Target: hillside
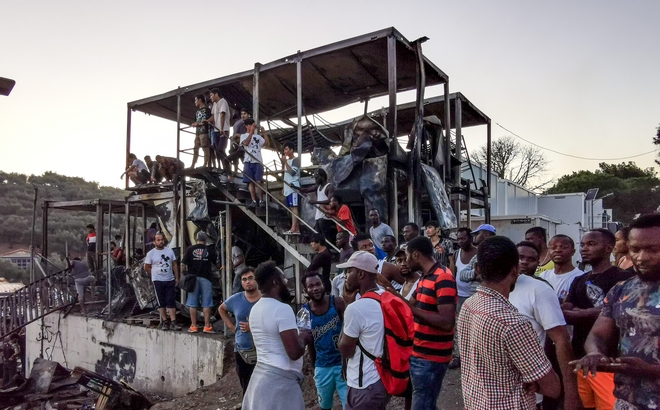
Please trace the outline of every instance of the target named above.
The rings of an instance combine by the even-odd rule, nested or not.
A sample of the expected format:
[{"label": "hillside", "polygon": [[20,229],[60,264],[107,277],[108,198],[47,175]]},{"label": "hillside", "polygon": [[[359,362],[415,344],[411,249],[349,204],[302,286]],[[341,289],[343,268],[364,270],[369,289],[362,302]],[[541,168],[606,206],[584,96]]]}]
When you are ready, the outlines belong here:
[{"label": "hillside", "polygon": [[[28,248],[30,243],[35,186],[38,191],[34,242],[38,252],[42,242],[42,204],[44,199],[62,201],[89,199],[123,199],[126,195],[126,191],[112,187],[104,187],[95,182],[90,182],[78,177],[69,177],[52,172],[47,172],[42,175],[29,175],[14,173],[0,172],[0,249]],[[59,211],[52,211],[49,215],[49,253],[56,253],[64,257],[66,243],[71,254],[82,254],[85,250],[86,224],[95,224],[95,213]],[[121,217],[117,217],[117,222],[113,221],[113,226],[121,227]]]}]

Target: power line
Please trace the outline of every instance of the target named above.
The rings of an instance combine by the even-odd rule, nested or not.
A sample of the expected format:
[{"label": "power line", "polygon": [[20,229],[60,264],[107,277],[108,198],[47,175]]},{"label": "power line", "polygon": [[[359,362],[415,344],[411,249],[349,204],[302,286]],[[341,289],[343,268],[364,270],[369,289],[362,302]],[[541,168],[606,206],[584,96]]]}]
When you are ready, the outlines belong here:
[{"label": "power line", "polygon": [[545,150],[561,155],[578,159],[596,161],[614,161],[621,160],[630,159],[646,155],[657,152],[657,150],[653,150],[643,153],[625,157],[615,158],[590,158],[573,155],[560,152],[553,149],[548,148],[544,147],[526,139],[506,128],[499,124],[500,123],[495,122],[495,124],[504,130],[516,137],[524,141],[541,149]]}]

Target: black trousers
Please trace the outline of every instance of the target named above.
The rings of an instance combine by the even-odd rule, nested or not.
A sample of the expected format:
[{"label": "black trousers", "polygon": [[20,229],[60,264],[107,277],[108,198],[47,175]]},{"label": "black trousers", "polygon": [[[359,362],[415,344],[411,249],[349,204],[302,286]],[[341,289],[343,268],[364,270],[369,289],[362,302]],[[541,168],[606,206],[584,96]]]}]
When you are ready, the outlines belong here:
[{"label": "black trousers", "polygon": [[246,363],[238,352],[234,352],[235,354],[236,368],[236,372],[238,376],[240,384],[245,395],[251,376],[256,365],[251,365]]}]

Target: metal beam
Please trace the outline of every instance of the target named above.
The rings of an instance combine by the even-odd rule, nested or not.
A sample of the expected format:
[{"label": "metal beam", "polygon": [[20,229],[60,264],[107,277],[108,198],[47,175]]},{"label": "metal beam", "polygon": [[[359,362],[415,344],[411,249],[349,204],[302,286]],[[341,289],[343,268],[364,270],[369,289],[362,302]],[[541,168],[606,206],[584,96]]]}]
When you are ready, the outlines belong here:
[{"label": "metal beam", "polygon": [[[127,106],[127,118],[126,141],[126,153],[125,158],[128,158],[129,155],[131,150],[131,141],[132,117],[131,108]],[[125,188],[128,189],[129,183],[130,178],[126,175],[125,178]]]},{"label": "metal beam", "polygon": [[257,125],[259,125],[259,79],[261,67],[261,63],[255,63],[254,67],[253,78],[253,108],[252,117]]},{"label": "metal beam", "polygon": [[235,202],[240,210],[260,227],[265,232],[274,239],[287,251],[295,258],[306,267],[309,267],[310,261],[304,257],[284,239],[277,235],[268,225],[252,212],[247,209],[245,205],[241,204],[226,188],[220,188],[220,191],[231,201]]},{"label": "metal beam", "polygon": [[388,72],[388,81],[389,103],[387,119],[387,129],[390,137],[394,143],[396,143],[397,131],[397,66],[396,43],[396,39],[393,35],[389,35],[387,40]]},{"label": "metal beam", "polygon": [[450,110],[449,87],[449,82],[447,81],[444,85],[444,98],[445,110],[444,115],[443,124],[445,139],[444,144],[445,142],[445,168],[444,166],[445,171],[444,176],[446,180],[450,178],[451,172],[450,165],[451,167],[451,114]]},{"label": "metal beam", "polygon": [[[490,223],[490,208],[491,186],[492,154],[491,145],[492,140],[491,137],[491,122],[489,118],[487,125],[487,160],[486,191],[485,189],[486,196],[485,200],[486,204],[485,219],[486,223]],[[505,194],[505,198],[507,197]]]},{"label": "metal beam", "polygon": [[300,55],[296,61],[297,90],[297,117],[298,121],[297,126],[297,149],[299,157],[300,158],[303,152],[302,133],[302,116],[303,108],[302,85],[302,59]]},{"label": "metal beam", "polygon": [[177,112],[176,116],[177,128],[176,134],[177,138],[177,142],[176,159],[180,160],[180,143],[181,121],[181,101],[180,86],[177,90]]}]

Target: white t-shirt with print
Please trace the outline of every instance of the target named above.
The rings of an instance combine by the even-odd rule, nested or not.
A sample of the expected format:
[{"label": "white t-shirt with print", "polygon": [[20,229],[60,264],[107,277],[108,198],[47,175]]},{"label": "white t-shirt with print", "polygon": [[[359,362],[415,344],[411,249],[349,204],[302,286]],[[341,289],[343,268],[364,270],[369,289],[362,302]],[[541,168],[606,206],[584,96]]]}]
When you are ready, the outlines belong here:
[{"label": "white t-shirt with print", "polygon": [[161,251],[156,248],[151,249],[147,254],[143,263],[151,265],[151,273],[152,281],[170,281],[175,280],[173,269],[173,262],[176,261],[176,257],[172,249],[168,247],[164,247]]},{"label": "white t-shirt with print", "polygon": [[302,357],[297,360],[291,360],[287,354],[280,335],[281,332],[297,328],[295,315],[291,307],[273,298],[263,297],[252,307],[249,318],[249,322],[255,346],[257,351],[258,363],[264,363],[285,370],[293,370],[302,373],[303,358]]},{"label": "white t-shirt with print", "polygon": [[[215,126],[218,130],[222,129],[224,131],[229,132],[231,129],[230,122],[231,112],[229,106],[227,102],[223,97],[217,102],[213,103],[212,110],[211,110],[214,120]],[[225,119],[223,127],[221,127],[221,114],[223,111],[225,114]]]},{"label": "white t-shirt with print", "polygon": [[[344,315],[343,333],[352,338],[357,338],[362,346],[371,354],[376,357],[380,357],[382,353],[384,333],[384,320],[380,304],[376,300],[362,298],[347,306]],[[374,362],[365,355],[363,358],[363,380],[362,387],[359,386],[360,357],[362,353],[361,348],[357,347],[354,356],[348,360],[347,369],[347,385],[353,388],[359,389],[363,389],[380,380],[379,374]],[[381,295],[383,291],[377,291]]]},{"label": "white t-shirt with print", "polygon": [[577,268],[565,274],[556,274],[554,269],[548,270],[541,273],[539,277],[545,280],[552,285],[560,302],[563,303],[567,296],[571,285],[574,280],[585,273],[585,272]]},{"label": "white t-shirt with print", "polygon": [[[251,155],[245,155],[244,160],[245,163],[257,163],[257,161],[263,162],[261,150],[265,143],[265,139],[261,136],[257,134],[253,134],[252,138],[250,142],[247,146],[244,146],[246,152],[250,153]],[[248,133],[241,135],[240,140],[241,145],[249,137]],[[258,160],[255,160],[252,156],[256,158]]]}]

